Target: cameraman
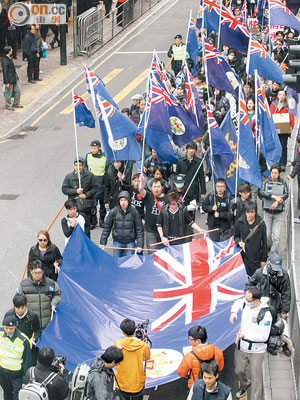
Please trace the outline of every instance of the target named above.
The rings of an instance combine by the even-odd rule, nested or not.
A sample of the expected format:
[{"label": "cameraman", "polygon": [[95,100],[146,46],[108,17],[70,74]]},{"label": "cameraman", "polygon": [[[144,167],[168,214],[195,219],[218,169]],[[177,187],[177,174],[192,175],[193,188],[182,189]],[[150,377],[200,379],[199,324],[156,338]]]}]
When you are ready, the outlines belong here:
[{"label": "cameraman", "polygon": [[[49,394],[49,400],[63,400],[67,397],[68,393],[68,385],[63,375],[65,369],[63,364],[59,364],[60,369],[57,371],[51,366],[55,358],[55,354],[52,348],[48,347],[47,348],[43,348],[39,351],[37,359],[37,364],[34,368],[34,377],[35,381],[41,383],[53,372],[58,372],[56,377],[52,380],[51,384],[47,386],[48,396]],[[29,368],[26,373],[24,381],[24,385],[30,382],[30,372],[31,368]]]},{"label": "cameraman", "polygon": [[124,358],[123,362],[116,366],[115,376],[116,378],[116,385],[118,389],[118,393],[120,400],[142,400],[143,398],[146,375],[144,365],[144,361],[149,360],[150,358],[150,350],[145,338],[145,332],[142,340],[135,338],[134,335],[136,328],[135,322],[129,319],[125,319],[120,323],[120,328],[124,334],[125,338],[116,341],[113,345],[122,350]]}]

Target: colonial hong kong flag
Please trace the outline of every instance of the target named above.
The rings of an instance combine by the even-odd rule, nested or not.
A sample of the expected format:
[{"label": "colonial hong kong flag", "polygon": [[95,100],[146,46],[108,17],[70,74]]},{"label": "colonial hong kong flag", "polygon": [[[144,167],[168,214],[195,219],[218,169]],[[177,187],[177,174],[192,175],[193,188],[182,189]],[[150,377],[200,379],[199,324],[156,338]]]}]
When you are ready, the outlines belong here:
[{"label": "colonial hong kong flag", "polygon": [[279,0],[269,0],[270,2],[270,25],[278,25],[278,24],[293,28],[294,29],[300,32],[300,22],[296,16],[292,13],[290,9],[286,6]]},{"label": "colonial hong kong flag", "polygon": [[204,133],[205,125],[204,118],[202,112],[202,108],[200,100],[197,91],[192,75],[187,68],[187,72],[185,76],[185,108],[188,114],[193,121]]},{"label": "colonial hong kong flag", "polygon": [[97,94],[105,99],[111,103],[114,107],[118,109],[118,105],[116,104],[111,96],[105,87],[105,85],[98,75],[93,72],[90,67],[86,66],[84,67],[85,71],[87,89],[88,93],[90,93],[92,97],[95,107],[98,107],[97,100]]},{"label": "colonial hong kong flag", "polygon": [[206,237],[192,242],[164,249],[147,256],[134,255],[121,258],[113,258],[89,239],[77,225],[64,251],[64,259],[58,283],[63,292],[63,296],[52,321],[44,331],[39,344],[42,347],[52,347],[56,354],[65,354],[67,361],[67,368],[72,370],[80,363],[85,362],[89,363],[117,339],[123,336],[119,326],[124,317],[132,319],[138,323],[149,319],[148,335],[152,343],[151,358],[147,363],[146,370],[147,376],[146,387],[152,387],[178,379],[176,370],[189,343],[187,339],[187,332],[191,326],[200,325],[207,327],[208,341],[224,350],[234,342],[240,325],[239,320],[233,325],[229,323],[231,303],[244,295],[243,291],[247,278],[240,251],[235,245],[233,238],[216,244]]},{"label": "colonial hong kong flag", "polygon": [[236,97],[238,96],[239,86],[241,83],[240,79],[221,54],[206,38],[205,41],[205,56],[207,67],[207,74],[208,82],[218,89],[223,90],[232,94]]},{"label": "colonial hong kong flag", "polygon": [[250,37],[250,33],[244,25],[235,18],[231,12],[223,6],[221,15],[220,36],[220,45],[226,45],[232,47],[236,49],[243,54],[247,54],[248,49],[248,45]]},{"label": "colonial hong kong flag", "polygon": [[91,112],[84,101],[79,95],[74,92],[73,93],[73,103],[75,115],[76,124],[78,124],[81,126],[86,126],[90,128],[95,128],[95,121],[93,116]]},{"label": "colonial hong kong flag", "polygon": [[188,30],[187,39],[186,49],[189,55],[193,62],[193,73],[196,73],[197,69],[196,69],[198,62],[198,43],[196,29],[193,17],[190,14]]},{"label": "colonial hong kong flag", "polygon": [[258,74],[263,77],[270,80],[277,82],[284,85],[283,76],[283,71],[274,61],[269,55],[266,49],[256,40],[252,37],[249,41],[248,55],[247,60],[247,73],[253,75],[255,74],[255,70],[257,70]]}]

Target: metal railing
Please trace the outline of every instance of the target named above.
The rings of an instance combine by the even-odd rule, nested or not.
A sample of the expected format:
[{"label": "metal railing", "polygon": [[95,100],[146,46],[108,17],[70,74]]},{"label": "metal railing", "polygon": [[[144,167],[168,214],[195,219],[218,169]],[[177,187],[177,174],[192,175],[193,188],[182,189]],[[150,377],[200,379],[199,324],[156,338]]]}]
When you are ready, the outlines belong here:
[{"label": "metal railing", "polygon": [[[289,314],[289,324],[291,337],[295,348],[295,356],[292,362],[293,375],[295,388],[295,394],[297,399],[300,392],[300,304],[299,300],[300,276],[297,276],[296,256],[295,239],[294,216],[294,204],[293,181],[290,182],[290,191],[288,212],[287,219],[287,265],[289,269],[292,296],[291,307]],[[300,124],[300,118],[298,118],[296,132],[298,132]],[[294,144],[293,148],[294,150],[296,140],[294,138]]]},{"label": "metal railing", "polygon": [[[77,17],[76,21],[77,31],[77,49],[74,48],[74,54],[85,55],[89,56],[107,43],[126,28],[137,19],[162,0],[127,0],[122,5],[110,12],[109,16],[105,16],[104,7],[92,8]],[[74,46],[76,46],[76,41],[74,41]]]}]

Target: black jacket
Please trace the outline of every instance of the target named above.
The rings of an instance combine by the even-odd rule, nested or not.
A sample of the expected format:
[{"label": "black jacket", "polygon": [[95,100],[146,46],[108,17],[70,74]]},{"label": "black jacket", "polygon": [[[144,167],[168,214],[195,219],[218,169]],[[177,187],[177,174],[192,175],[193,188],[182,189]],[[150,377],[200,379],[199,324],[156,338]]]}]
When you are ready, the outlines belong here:
[{"label": "black jacket", "polygon": [[231,392],[231,388],[222,383],[223,382],[217,381],[217,383],[216,387],[212,392],[208,392],[207,393],[205,384],[203,380],[201,379],[196,379],[194,384],[193,387],[193,393],[192,400],[198,400],[202,399],[209,400],[226,400]]},{"label": "black jacket", "polygon": [[[247,241],[245,247],[245,252],[241,252],[243,259],[248,275],[252,276],[257,269],[260,268],[260,262],[267,262],[267,244],[266,227],[265,223],[260,216],[256,215],[255,220],[252,226],[252,230],[256,225],[260,224],[259,228],[256,231]],[[235,227],[234,238],[237,245],[241,240],[244,241],[250,232],[245,213],[236,223]]]},{"label": "black jacket", "polygon": [[113,386],[114,380],[114,374],[112,370],[105,367],[104,362],[99,355],[93,362],[90,369],[87,382],[87,395],[90,400],[113,400],[114,398]]},{"label": "black jacket", "polygon": [[8,56],[4,56],[2,60],[3,81],[4,84],[16,84],[18,79],[16,72],[15,66],[12,59],[11,60]]},{"label": "black jacket", "polygon": [[288,273],[282,269],[277,274],[274,278],[269,272],[271,266],[267,264],[264,268],[259,268],[254,274],[248,281],[246,285],[246,289],[251,286],[257,286],[261,291],[262,297],[270,297],[270,305],[274,307],[277,313],[281,313],[287,314],[290,310],[291,296],[290,281]]},{"label": "black jacket", "polygon": [[33,53],[38,53],[37,44],[36,35],[28,31],[24,38],[23,43],[23,51],[26,56],[27,56]]},{"label": "black jacket", "polygon": [[[111,209],[117,206],[118,202],[118,195],[122,190],[126,190],[124,186],[129,186],[130,172],[126,170],[125,176],[125,180],[121,181],[117,177],[118,171],[112,163],[108,169],[106,174],[104,192],[104,203],[109,204],[109,208]],[[124,174],[124,169],[123,164],[119,171]]]},{"label": "black jacket", "polygon": [[294,159],[293,163],[292,161],[293,169],[291,173],[290,172],[290,177],[293,178],[299,173],[300,169],[300,151],[299,154],[296,159]]},{"label": "black jacket", "polygon": [[28,258],[29,262],[27,270],[27,276],[30,277],[30,268],[34,261],[40,260],[44,268],[44,275],[47,277],[52,279],[56,281],[57,279],[57,274],[55,274],[55,270],[54,265],[55,260],[61,265],[63,260],[62,256],[57,246],[53,244],[49,246],[44,255],[42,256],[37,244],[31,247]]},{"label": "black jacket", "polygon": [[[185,187],[188,187],[190,183],[198,168],[201,161],[198,157],[194,156],[193,160],[190,161],[187,157],[179,160],[177,164],[176,171],[177,176],[181,174],[185,175]],[[199,201],[200,192],[199,191],[199,185],[201,189],[201,194],[206,194],[205,175],[204,177],[203,164],[197,174],[189,190],[193,192],[193,194],[197,201]]]},{"label": "black jacket", "polygon": [[[53,379],[47,387],[47,389],[49,396],[49,400],[63,400],[67,397],[69,389],[68,390],[68,385],[66,381],[62,375],[58,373]],[[36,367],[34,367],[34,377],[37,382],[41,383],[54,371],[49,367],[42,365],[38,360]],[[25,384],[29,383],[30,379],[30,372],[31,368],[29,368],[26,373],[24,381]]]},{"label": "black jacket", "polygon": [[[208,213],[207,224],[209,228],[215,228],[219,227],[223,232],[229,230],[230,226],[230,212],[229,208],[231,199],[231,197],[229,193],[225,191],[225,192],[222,198],[220,198],[211,191],[205,198],[202,204],[202,208],[204,212]],[[219,214],[219,218],[215,218],[214,213],[216,212],[211,209],[215,205],[215,201],[217,205],[217,211]]]},{"label": "black jacket", "polygon": [[[68,224],[68,218],[69,220],[68,214],[66,217],[62,218],[61,223],[62,229],[65,237],[68,238],[71,236],[76,226],[76,224],[74,228]],[[85,221],[84,228],[85,233],[90,239],[90,223],[87,217],[84,213],[80,212],[77,213],[83,217]]]},{"label": "black jacket", "polygon": [[143,247],[144,241],[144,232],[142,223],[141,218],[139,212],[135,208],[131,207],[130,200],[130,196],[128,192],[124,191],[117,196],[119,201],[121,197],[125,197],[129,202],[128,209],[124,212],[119,205],[113,208],[110,212],[106,221],[100,240],[100,244],[105,245],[112,229],[113,229],[112,236],[114,240],[125,244],[137,241],[137,247]]},{"label": "black jacket", "polygon": [[28,309],[26,315],[22,318],[21,318],[16,314],[15,309],[10,309],[9,311],[5,313],[4,318],[7,316],[13,316],[17,318],[18,322],[18,329],[22,332],[30,339],[33,337],[36,342],[38,338],[39,338],[42,332],[41,326],[40,325],[40,321],[38,316],[37,313]]},{"label": "black jacket", "polygon": [[245,206],[247,202],[248,201],[243,202],[240,197],[237,197],[236,201],[235,203],[235,199],[232,199],[230,202],[230,219],[233,224],[235,224],[238,219],[243,215],[244,215],[245,210]]}]

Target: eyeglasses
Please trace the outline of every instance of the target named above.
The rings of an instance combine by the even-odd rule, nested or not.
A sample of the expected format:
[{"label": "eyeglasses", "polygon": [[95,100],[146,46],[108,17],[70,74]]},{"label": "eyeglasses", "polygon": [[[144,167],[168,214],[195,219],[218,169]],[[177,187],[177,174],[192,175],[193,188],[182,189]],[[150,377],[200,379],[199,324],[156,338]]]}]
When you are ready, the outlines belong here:
[{"label": "eyeglasses", "polygon": [[48,239],[38,239],[39,242],[48,242]]},{"label": "eyeglasses", "polygon": [[192,337],[188,337],[188,340],[191,342],[197,340]]},{"label": "eyeglasses", "polygon": [[175,202],[171,202],[173,203],[168,203],[169,206],[175,206],[178,204]]},{"label": "eyeglasses", "polygon": [[41,272],[31,272],[32,275],[37,276],[38,276],[43,274],[42,270]]}]

